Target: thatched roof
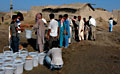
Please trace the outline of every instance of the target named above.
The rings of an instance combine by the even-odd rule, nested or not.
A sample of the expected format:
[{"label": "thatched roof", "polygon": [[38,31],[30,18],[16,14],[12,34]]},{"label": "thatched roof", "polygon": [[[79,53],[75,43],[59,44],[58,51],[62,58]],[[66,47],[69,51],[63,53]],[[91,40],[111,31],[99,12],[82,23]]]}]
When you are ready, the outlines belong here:
[{"label": "thatched roof", "polygon": [[60,9],[65,8],[70,9],[74,9],[78,10],[83,8],[87,6],[89,6],[94,12],[95,9],[90,5],[92,4],[86,3],[74,3],[72,4],[57,5],[53,5],[43,6],[32,6],[32,9],[39,8],[39,7],[43,9],[49,9],[47,8],[54,9]]},{"label": "thatched roof", "polygon": [[83,7],[88,6],[93,10],[95,9],[90,5],[92,4],[86,3],[74,3],[72,4],[66,4],[57,6],[53,5],[45,6],[45,8],[54,8],[52,9],[61,8],[65,8],[78,9],[85,8]]}]

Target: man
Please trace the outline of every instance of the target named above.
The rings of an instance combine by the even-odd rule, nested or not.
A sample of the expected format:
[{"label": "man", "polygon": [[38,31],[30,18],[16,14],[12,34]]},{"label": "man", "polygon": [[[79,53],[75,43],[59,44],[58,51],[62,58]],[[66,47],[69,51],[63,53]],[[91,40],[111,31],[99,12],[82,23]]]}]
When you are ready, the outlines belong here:
[{"label": "man", "polygon": [[88,40],[89,32],[89,22],[85,19],[87,18],[83,18],[84,24],[84,39],[87,40]]},{"label": "man", "polygon": [[96,21],[93,17],[92,19],[92,16],[89,16],[89,20],[90,30],[90,39],[95,41],[96,39]]},{"label": "man", "polygon": [[68,18],[68,14],[65,14],[64,16],[64,20],[63,24],[64,28],[64,35],[65,43],[65,47],[66,49],[69,45],[69,38],[71,37],[70,34],[70,30]]},{"label": "man", "polygon": [[61,49],[63,46],[63,42],[64,38],[63,35],[64,29],[63,22],[64,20],[62,15],[59,15],[59,22],[58,20],[59,28],[59,45]]},{"label": "man", "polygon": [[13,15],[12,17],[12,21],[10,25],[10,34],[11,38],[10,36],[11,42],[11,47],[13,51],[14,52],[18,52],[19,50],[19,36],[18,31],[23,31],[25,29],[18,29],[16,21],[17,21],[17,15]]},{"label": "man", "polygon": [[[61,48],[57,48],[57,44],[53,42],[53,48],[49,50],[46,56],[45,57],[45,64],[47,64],[47,65],[51,70],[58,69],[60,70],[63,66],[62,53],[62,49]],[[51,57],[50,58],[50,56],[51,56]]]},{"label": "man", "polygon": [[[47,26],[47,22],[45,18],[41,17],[43,22],[44,22],[44,26]],[[36,18],[35,20],[37,20]]]},{"label": "man", "polygon": [[52,47],[52,43],[54,42],[57,42],[58,37],[59,38],[58,34],[58,30],[59,26],[58,28],[58,23],[54,18],[54,14],[50,14],[49,16],[50,18],[50,22],[48,28],[48,33],[47,38],[49,41],[49,49],[53,48]]},{"label": "man", "polygon": [[45,29],[44,23],[42,19],[42,13],[38,13],[37,12],[36,16],[35,20],[36,18],[36,23],[33,27],[34,31],[35,29],[37,33],[37,44],[39,51],[39,52],[43,52],[44,48],[44,46],[45,40],[44,42]]},{"label": "man", "polygon": [[73,24],[71,19],[69,17],[68,19],[69,23],[70,27],[69,25],[70,29],[70,35],[71,37],[69,39],[69,44],[71,44],[72,40],[72,32]]},{"label": "man", "polygon": [[77,21],[77,17],[75,15],[73,20],[72,18],[72,21],[74,26],[74,30],[75,32],[74,37],[76,41],[79,41],[78,32],[78,28],[79,22]]},{"label": "man", "polygon": [[80,42],[82,40],[84,40],[84,22],[82,18],[81,20],[81,16],[78,16],[79,26],[79,38]]},{"label": "man", "polygon": [[113,24],[113,19],[111,17],[109,20],[109,32],[112,32]]},{"label": "man", "polygon": [[2,23],[4,22],[4,16],[1,17]]}]

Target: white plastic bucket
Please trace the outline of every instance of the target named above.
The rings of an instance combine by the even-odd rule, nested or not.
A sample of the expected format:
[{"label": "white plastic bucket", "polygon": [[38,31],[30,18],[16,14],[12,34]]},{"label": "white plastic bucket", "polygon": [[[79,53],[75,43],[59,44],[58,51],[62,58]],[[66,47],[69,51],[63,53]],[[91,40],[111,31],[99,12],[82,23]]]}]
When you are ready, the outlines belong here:
[{"label": "white plastic bucket", "polygon": [[29,55],[38,55],[38,52],[29,52]]},{"label": "white plastic bucket", "polygon": [[30,30],[26,30],[26,38],[28,39],[32,38],[32,31]]},{"label": "white plastic bucket", "polygon": [[4,63],[2,61],[0,64],[0,70],[4,65]]},{"label": "white plastic bucket", "polygon": [[19,57],[22,57],[25,61],[26,56],[28,56],[28,51],[20,51]]},{"label": "white plastic bucket", "polygon": [[12,59],[13,60],[14,59],[13,56],[5,56],[5,59]]},{"label": "white plastic bucket", "polygon": [[15,62],[24,62],[24,59],[21,57],[16,57],[14,61]]},{"label": "white plastic bucket", "polygon": [[19,52],[15,52],[13,55],[13,59],[16,59],[16,57],[19,57]]},{"label": "white plastic bucket", "polygon": [[12,47],[11,49],[9,46],[5,46],[3,49],[4,56],[5,55],[13,55]]},{"label": "white plastic bucket", "polygon": [[15,69],[13,64],[6,64],[4,65],[5,73],[6,74],[14,74],[14,71]]},{"label": "white plastic bucket", "polygon": [[16,68],[14,73],[17,74],[22,74],[23,72],[23,64],[25,63],[21,62],[15,62],[14,64],[15,68]]},{"label": "white plastic bucket", "polygon": [[3,58],[0,58],[0,63],[3,63],[4,62]]},{"label": "white plastic bucket", "polygon": [[22,57],[16,57],[14,61],[15,69],[16,67],[15,74],[22,74],[23,73],[23,69],[24,59],[23,61]]},{"label": "white plastic bucket", "polygon": [[29,55],[33,57],[33,67],[37,67],[38,65],[38,53],[36,52],[30,52]]},{"label": "white plastic bucket", "polygon": [[44,58],[46,54],[47,53],[41,52],[43,53],[39,53],[38,56],[39,60],[39,64],[42,65],[44,64]]},{"label": "white plastic bucket", "polygon": [[28,55],[25,60],[24,69],[27,71],[29,71],[33,69],[33,62],[32,55],[29,59],[28,57]]},{"label": "white plastic bucket", "polygon": [[0,69],[0,74],[5,74],[5,73],[4,69]]},{"label": "white plastic bucket", "polygon": [[4,64],[13,64],[13,59],[4,59]]},{"label": "white plastic bucket", "polygon": [[13,55],[13,51],[4,51],[4,55],[6,56],[10,56]]},{"label": "white plastic bucket", "polygon": [[5,57],[3,53],[0,53],[0,58],[3,58],[4,60],[4,56]]}]

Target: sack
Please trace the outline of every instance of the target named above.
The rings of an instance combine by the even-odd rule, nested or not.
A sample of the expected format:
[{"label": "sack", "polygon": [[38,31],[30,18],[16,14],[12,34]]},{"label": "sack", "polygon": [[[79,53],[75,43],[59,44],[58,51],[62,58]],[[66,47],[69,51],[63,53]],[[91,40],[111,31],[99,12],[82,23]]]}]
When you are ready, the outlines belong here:
[{"label": "sack", "polygon": [[113,20],[113,25],[116,25],[117,23],[117,22]]}]

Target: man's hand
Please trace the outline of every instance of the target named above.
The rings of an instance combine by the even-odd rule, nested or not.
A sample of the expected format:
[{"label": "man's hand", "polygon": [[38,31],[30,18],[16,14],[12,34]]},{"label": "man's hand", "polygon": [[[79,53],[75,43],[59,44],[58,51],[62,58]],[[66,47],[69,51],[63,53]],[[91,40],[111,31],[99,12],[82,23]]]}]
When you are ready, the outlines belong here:
[{"label": "man's hand", "polygon": [[26,30],[25,29],[21,29],[22,32]]}]

